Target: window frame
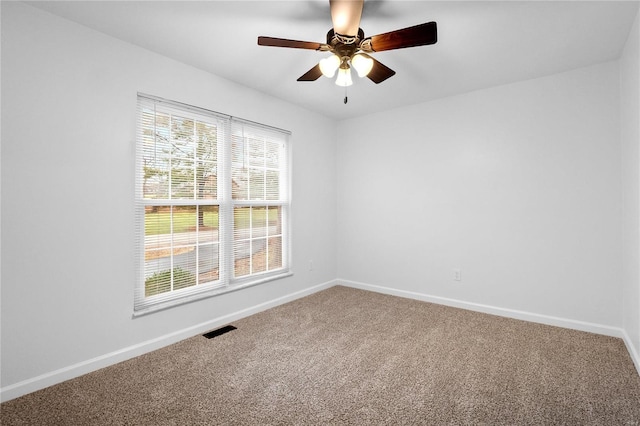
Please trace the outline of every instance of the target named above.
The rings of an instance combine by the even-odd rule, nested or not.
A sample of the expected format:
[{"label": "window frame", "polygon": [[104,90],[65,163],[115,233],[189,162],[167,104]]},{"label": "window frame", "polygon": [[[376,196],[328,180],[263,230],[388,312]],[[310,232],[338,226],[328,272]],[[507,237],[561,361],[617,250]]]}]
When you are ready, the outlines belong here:
[{"label": "window frame", "polygon": [[[135,212],[136,255],[137,262],[134,296],[134,317],[201,299],[235,291],[292,275],[291,264],[291,146],[288,131],[150,95],[138,93],[136,114],[137,124],[135,143]],[[218,206],[218,280],[172,290],[149,296],[145,295],[145,209],[151,206],[166,206],[172,209],[176,206]],[[152,113],[155,121],[159,111],[169,114],[179,112],[181,117],[196,120],[205,118],[205,123],[215,122],[217,135],[216,139],[217,149],[216,171],[217,199],[198,198],[196,191],[193,198],[172,199],[172,187],[169,179],[167,199],[145,198],[143,191],[144,174],[143,167],[143,112],[151,106],[154,108]],[[279,168],[278,181],[279,197],[274,200],[252,200],[234,199],[232,149],[234,138],[239,129],[249,129],[254,134],[260,134],[282,143],[278,158],[282,163]],[[279,207],[280,252],[281,266],[271,270],[235,277],[235,254],[234,209],[242,206],[265,207]],[[269,223],[267,218],[264,257],[268,260],[269,242]],[[173,265],[173,254],[170,254],[170,272],[172,286],[175,269]],[[195,153],[194,164],[201,161]],[[197,181],[194,165],[194,186]],[[250,251],[251,263],[255,253]],[[170,165],[168,175],[174,173]],[[172,239],[178,234],[171,231]],[[196,241],[196,251],[201,248]],[[268,189],[265,181],[265,194]],[[170,245],[171,253],[174,247]]]}]

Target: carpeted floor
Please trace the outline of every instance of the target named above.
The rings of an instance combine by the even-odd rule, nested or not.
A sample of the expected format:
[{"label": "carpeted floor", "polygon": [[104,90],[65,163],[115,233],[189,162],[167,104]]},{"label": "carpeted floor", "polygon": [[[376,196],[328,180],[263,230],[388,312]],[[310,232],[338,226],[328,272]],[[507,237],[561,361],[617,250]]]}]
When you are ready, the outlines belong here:
[{"label": "carpeted floor", "polygon": [[148,354],[2,404],[0,408],[0,424],[5,425],[216,425],[437,424],[535,425],[546,424],[583,425],[640,425],[640,378],[621,339],[504,318],[338,286],[233,323],[237,329],[211,339],[197,336]]}]

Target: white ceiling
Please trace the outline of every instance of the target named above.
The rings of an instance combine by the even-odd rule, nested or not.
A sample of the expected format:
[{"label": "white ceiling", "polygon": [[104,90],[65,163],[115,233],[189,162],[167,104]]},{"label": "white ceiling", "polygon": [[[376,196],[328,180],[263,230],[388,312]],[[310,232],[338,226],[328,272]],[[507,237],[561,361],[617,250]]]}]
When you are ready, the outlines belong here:
[{"label": "white ceiling", "polygon": [[398,72],[395,76],[378,85],[354,75],[354,85],[348,88],[348,105],[343,104],[344,90],[323,76],[316,82],[296,82],[297,78],[328,54],[309,50],[257,46],[257,37],[261,35],[309,41],[324,42],[331,23],[328,0],[299,1],[67,1],[28,2],[35,6],[126,41],[333,118],[342,119],[494,86],[556,73],[618,58],[638,10],[639,1],[567,1],[469,1],[366,1],[361,25],[366,37],[434,20],[438,25],[438,41],[435,45],[375,53],[376,59]]}]

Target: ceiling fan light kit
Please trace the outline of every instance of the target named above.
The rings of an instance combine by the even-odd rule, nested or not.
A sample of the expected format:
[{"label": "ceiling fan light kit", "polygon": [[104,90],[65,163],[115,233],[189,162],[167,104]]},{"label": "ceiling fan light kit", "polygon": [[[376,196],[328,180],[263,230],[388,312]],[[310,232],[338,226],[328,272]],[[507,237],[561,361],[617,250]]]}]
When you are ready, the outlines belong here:
[{"label": "ceiling fan light kit", "polygon": [[323,59],[314,67],[301,76],[297,81],[315,81],[322,75],[329,78],[333,78],[337,71],[336,85],[346,87],[353,84],[351,76],[351,67],[353,67],[361,78],[366,77],[378,84],[395,75],[394,71],[368,55],[368,53],[434,44],[437,42],[437,26],[435,22],[429,22],[402,29],[365,38],[364,32],[359,26],[364,3],[364,0],[330,0],[330,5],[333,27],[327,34],[326,44],[321,43],[301,41],[262,36],[258,37],[258,45],[280,47],[308,49],[319,51],[330,51],[332,55]]},{"label": "ceiling fan light kit", "polygon": [[349,68],[340,68],[338,71],[338,76],[336,79],[335,84],[342,87],[347,87],[352,85],[353,83],[351,76],[351,73]]},{"label": "ceiling fan light kit", "polygon": [[351,63],[353,67],[361,78],[367,76],[373,67],[373,59],[369,56],[363,53],[356,53],[351,59]]},{"label": "ceiling fan light kit", "polygon": [[328,57],[321,60],[319,64],[321,72],[324,76],[328,78],[332,78],[335,74],[337,70],[340,66],[341,62],[340,58],[337,55],[333,54]]}]

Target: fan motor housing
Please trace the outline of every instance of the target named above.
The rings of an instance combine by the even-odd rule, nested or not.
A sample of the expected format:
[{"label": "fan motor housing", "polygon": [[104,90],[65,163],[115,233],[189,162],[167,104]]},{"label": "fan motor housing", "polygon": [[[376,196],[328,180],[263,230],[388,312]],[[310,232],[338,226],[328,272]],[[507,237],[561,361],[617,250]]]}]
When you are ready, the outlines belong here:
[{"label": "fan motor housing", "polygon": [[342,58],[345,57],[352,57],[360,48],[361,43],[364,38],[364,32],[360,27],[356,36],[347,36],[335,33],[334,29],[330,29],[327,34],[327,44],[331,46],[333,52]]}]

